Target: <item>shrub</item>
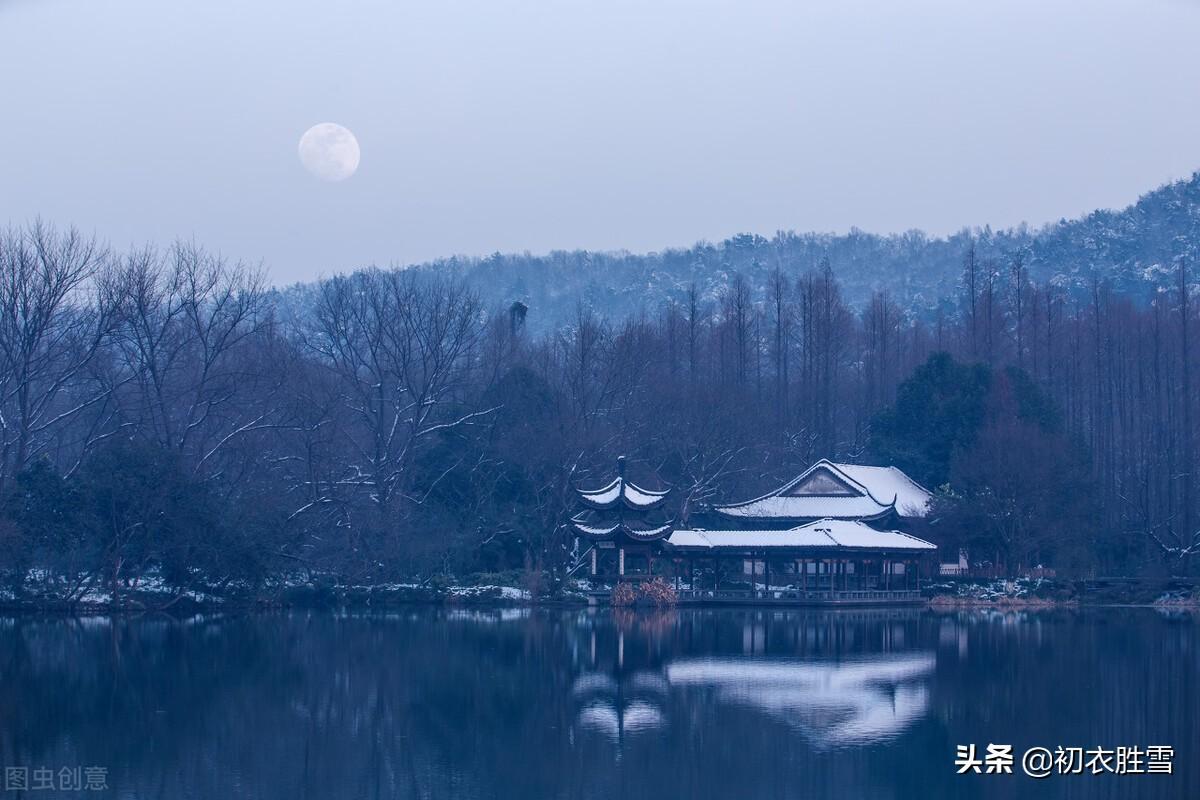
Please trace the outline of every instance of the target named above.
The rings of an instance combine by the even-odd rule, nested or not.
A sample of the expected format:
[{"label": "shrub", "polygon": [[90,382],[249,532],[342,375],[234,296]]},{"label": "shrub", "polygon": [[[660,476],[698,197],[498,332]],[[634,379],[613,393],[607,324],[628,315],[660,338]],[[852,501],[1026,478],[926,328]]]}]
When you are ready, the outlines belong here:
[{"label": "shrub", "polygon": [[672,585],[665,578],[657,577],[634,585],[627,582],[618,583],[614,588],[610,596],[610,604],[615,607],[627,607],[637,605],[651,605],[657,607],[667,607],[674,606],[678,601],[677,595]]},{"label": "shrub", "polygon": [[678,601],[677,593],[672,585],[665,578],[657,577],[641,584],[638,588],[638,598],[658,607],[667,607],[676,605]]},{"label": "shrub", "polygon": [[637,599],[637,595],[632,585],[625,582],[621,582],[616,585],[612,591],[610,597],[610,605],[617,607],[625,607],[634,605]]}]

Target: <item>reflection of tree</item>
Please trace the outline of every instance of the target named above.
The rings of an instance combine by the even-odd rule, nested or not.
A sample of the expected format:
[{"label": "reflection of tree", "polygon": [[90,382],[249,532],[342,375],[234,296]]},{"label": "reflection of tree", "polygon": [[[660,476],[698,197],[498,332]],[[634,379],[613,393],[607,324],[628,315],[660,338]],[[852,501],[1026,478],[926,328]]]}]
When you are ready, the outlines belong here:
[{"label": "reflection of tree", "polygon": [[614,608],[611,613],[614,622],[619,630],[629,633],[637,630],[648,636],[655,637],[661,636],[674,627],[678,620],[678,615],[674,609],[648,609]]},{"label": "reflection of tree", "polygon": [[[921,611],[677,610],[667,617],[640,616],[622,622],[608,612],[498,612],[417,609],[376,616],[262,615],[178,622],[164,620],[0,622],[0,758],[6,764],[104,764],[125,796],[187,798],[343,798],[860,797],[961,797],[962,785],[936,771],[957,741],[1008,741],[1020,745],[1110,741],[1186,743],[1194,733],[1191,684],[1200,661],[1195,628],[1149,616],[1139,624],[1101,624],[1071,615],[940,617]],[[1012,792],[1012,782],[979,788],[980,794]],[[1196,766],[1180,761],[1177,767],[1194,783]]]},{"label": "reflection of tree", "polygon": [[164,617],[149,619],[99,618],[5,621],[0,630],[0,714],[0,753],[8,765],[52,762],[54,754],[69,749],[91,763],[129,764],[131,768],[153,770],[162,760],[185,754],[219,722],[225,710],[252,697],[259,701],[285,697],[298,678],[284,652],[274,644],[281,619],[263,616],[241,620],[196,618],[181,623]]},{"label": "reflection of tree", "polygon": [[[113,785],[137,795],[293,797],[356,797],[554,796],[570,786],[578,797],[608,796],[621,790],[616,764],[642,761],[652,752],[667,763],[704,762],[696,767],[713,786],[734,787],[718,753],[692,754],[693,738],[727,730],[735,739],[753,740],[771,731],[770,718],[684,695],[668,684],[669,664],[701,653],[740,655],[748,637],[760,646],[822,653],[833,647],[859,647],[858,620],[818,623],[817,618],[747,612],[639,611],[628,617],[586,612],[502,614],[459,610],[417,611],[386,616],[266,615],[181,622],[158,620],[15,623],[1,629],[0,753],[8,763],[98,763],[110,766]],[[642,777],[659,792],[675,792],[665,774],[648,769]],[[768,752],[779,743],[758,742],[745,752]],[[623,741],[610,737],[615,715]],[[716,738],[705,738],[704,751],[719,745]]]}]

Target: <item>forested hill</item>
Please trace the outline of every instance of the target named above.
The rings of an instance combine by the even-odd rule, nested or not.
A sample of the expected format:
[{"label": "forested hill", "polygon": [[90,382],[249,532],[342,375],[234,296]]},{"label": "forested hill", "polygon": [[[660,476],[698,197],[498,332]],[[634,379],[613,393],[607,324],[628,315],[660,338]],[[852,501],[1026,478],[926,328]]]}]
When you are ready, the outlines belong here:
[{"label": "forested hill", "polygon": [[[1145,299],[1171,282],[1177,256],[1194,254],[1200,241],[1200,171],[1190,178],[1158,188],[1123,210],[1094,212],[1083,218],[1055,223],[1038,230],[1023,228],[999,231],[984,228],[935,239],[918,231],[882,236],[855,230],[846,235],[782,232],[770,238],[745,233],[722,242],[640,255],[618,252],[555,252],[545,256],[496,254],[484,259],[453,258],[422,265],[418,268],[463,274],[489,304],[506,304],[518,299],[530,306],[529,326],[541,331],[571,320],[579,302],[613,320],[643,310],[654,312],[668,299],[681,300],[693,282],[707,299],[717,298],[734,272],[742,274],[761,298],[771,271],[777,266],[792,275],[808,272],[827,256],[851,306],[861,306],[875,290],[887,290],[897,303],[921,316],[956,298],[965,252],[973,241],[979,258],[1006,274],[1012,254],[1023,253],[1029,277],[1038,283],[1050,280],[1074,292],[1085,293],[1097,278],[1125,294]],[[284,292],[295,300],[306,294],[309,287],[297,286]]]}]

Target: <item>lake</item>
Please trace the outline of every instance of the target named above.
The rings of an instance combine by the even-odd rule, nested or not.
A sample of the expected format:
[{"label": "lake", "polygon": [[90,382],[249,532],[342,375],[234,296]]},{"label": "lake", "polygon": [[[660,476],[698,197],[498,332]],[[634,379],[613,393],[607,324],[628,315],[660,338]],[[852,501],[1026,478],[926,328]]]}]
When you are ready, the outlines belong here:
[{"label": "lake", "polygon": [[[106,619],[0,618],[0,763],[31,780],[53,774],[54,789],[30,790],[23,796],[217,799],[536,798],[1197,798],[1200,790],[1200,622],[1144,609],[1057,610],[1033,612],[889,610],[685,610],[662,612],[406,608],[390,613],[304,612]],[[1030,747],[1145,747],[1173,745],[1173,774],[1053,774],[1039,781],[1021,774],[1021,756]],[[988,744],[1013,744],[1015,774],[956,774],[956,746],[975,743],[981,759]],[[89,779],[107,790],[73,789]]]}]

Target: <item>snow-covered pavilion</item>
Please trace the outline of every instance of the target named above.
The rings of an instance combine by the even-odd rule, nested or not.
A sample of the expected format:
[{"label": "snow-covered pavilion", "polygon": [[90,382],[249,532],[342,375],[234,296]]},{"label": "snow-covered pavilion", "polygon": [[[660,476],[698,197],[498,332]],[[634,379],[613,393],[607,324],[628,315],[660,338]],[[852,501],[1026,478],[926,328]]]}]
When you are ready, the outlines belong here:
[{"label": "snow-covered pavilion", "polygon": [[936,552],[936,546],[902,529],[915,527],[928,512],[931,494],[897,468],[846,464],[822,460],[778,488],[753,500],[705,507],[692,515],[686,527],[676,527],[665,512],[669,490],[650,490],[628,482],[624,458],[620,458],[617,478],[599,489],[578,492],[584,511],[571,520],[579,537],[590,543],[590,574],[595,581],[637,580],[660,575],[674,581],[682,599],[711,600],[759,599],[763,600],[875,602],[915,599],[925,558]]},{"label": "snow-covered pavilion", "polygon": [[590,571],[592,575],[612,574],[623,576],[628,572],[650,574],[655,554],[661,541],[673,531],[673,524],[665,515],[665,504],[670,490],[652,490],[638,486],[627,479],[625,456],[617,458],[617,477],[599,489],[578,489],[578,496],[585,509],[571,519],[576,535],[590,543]]}]

